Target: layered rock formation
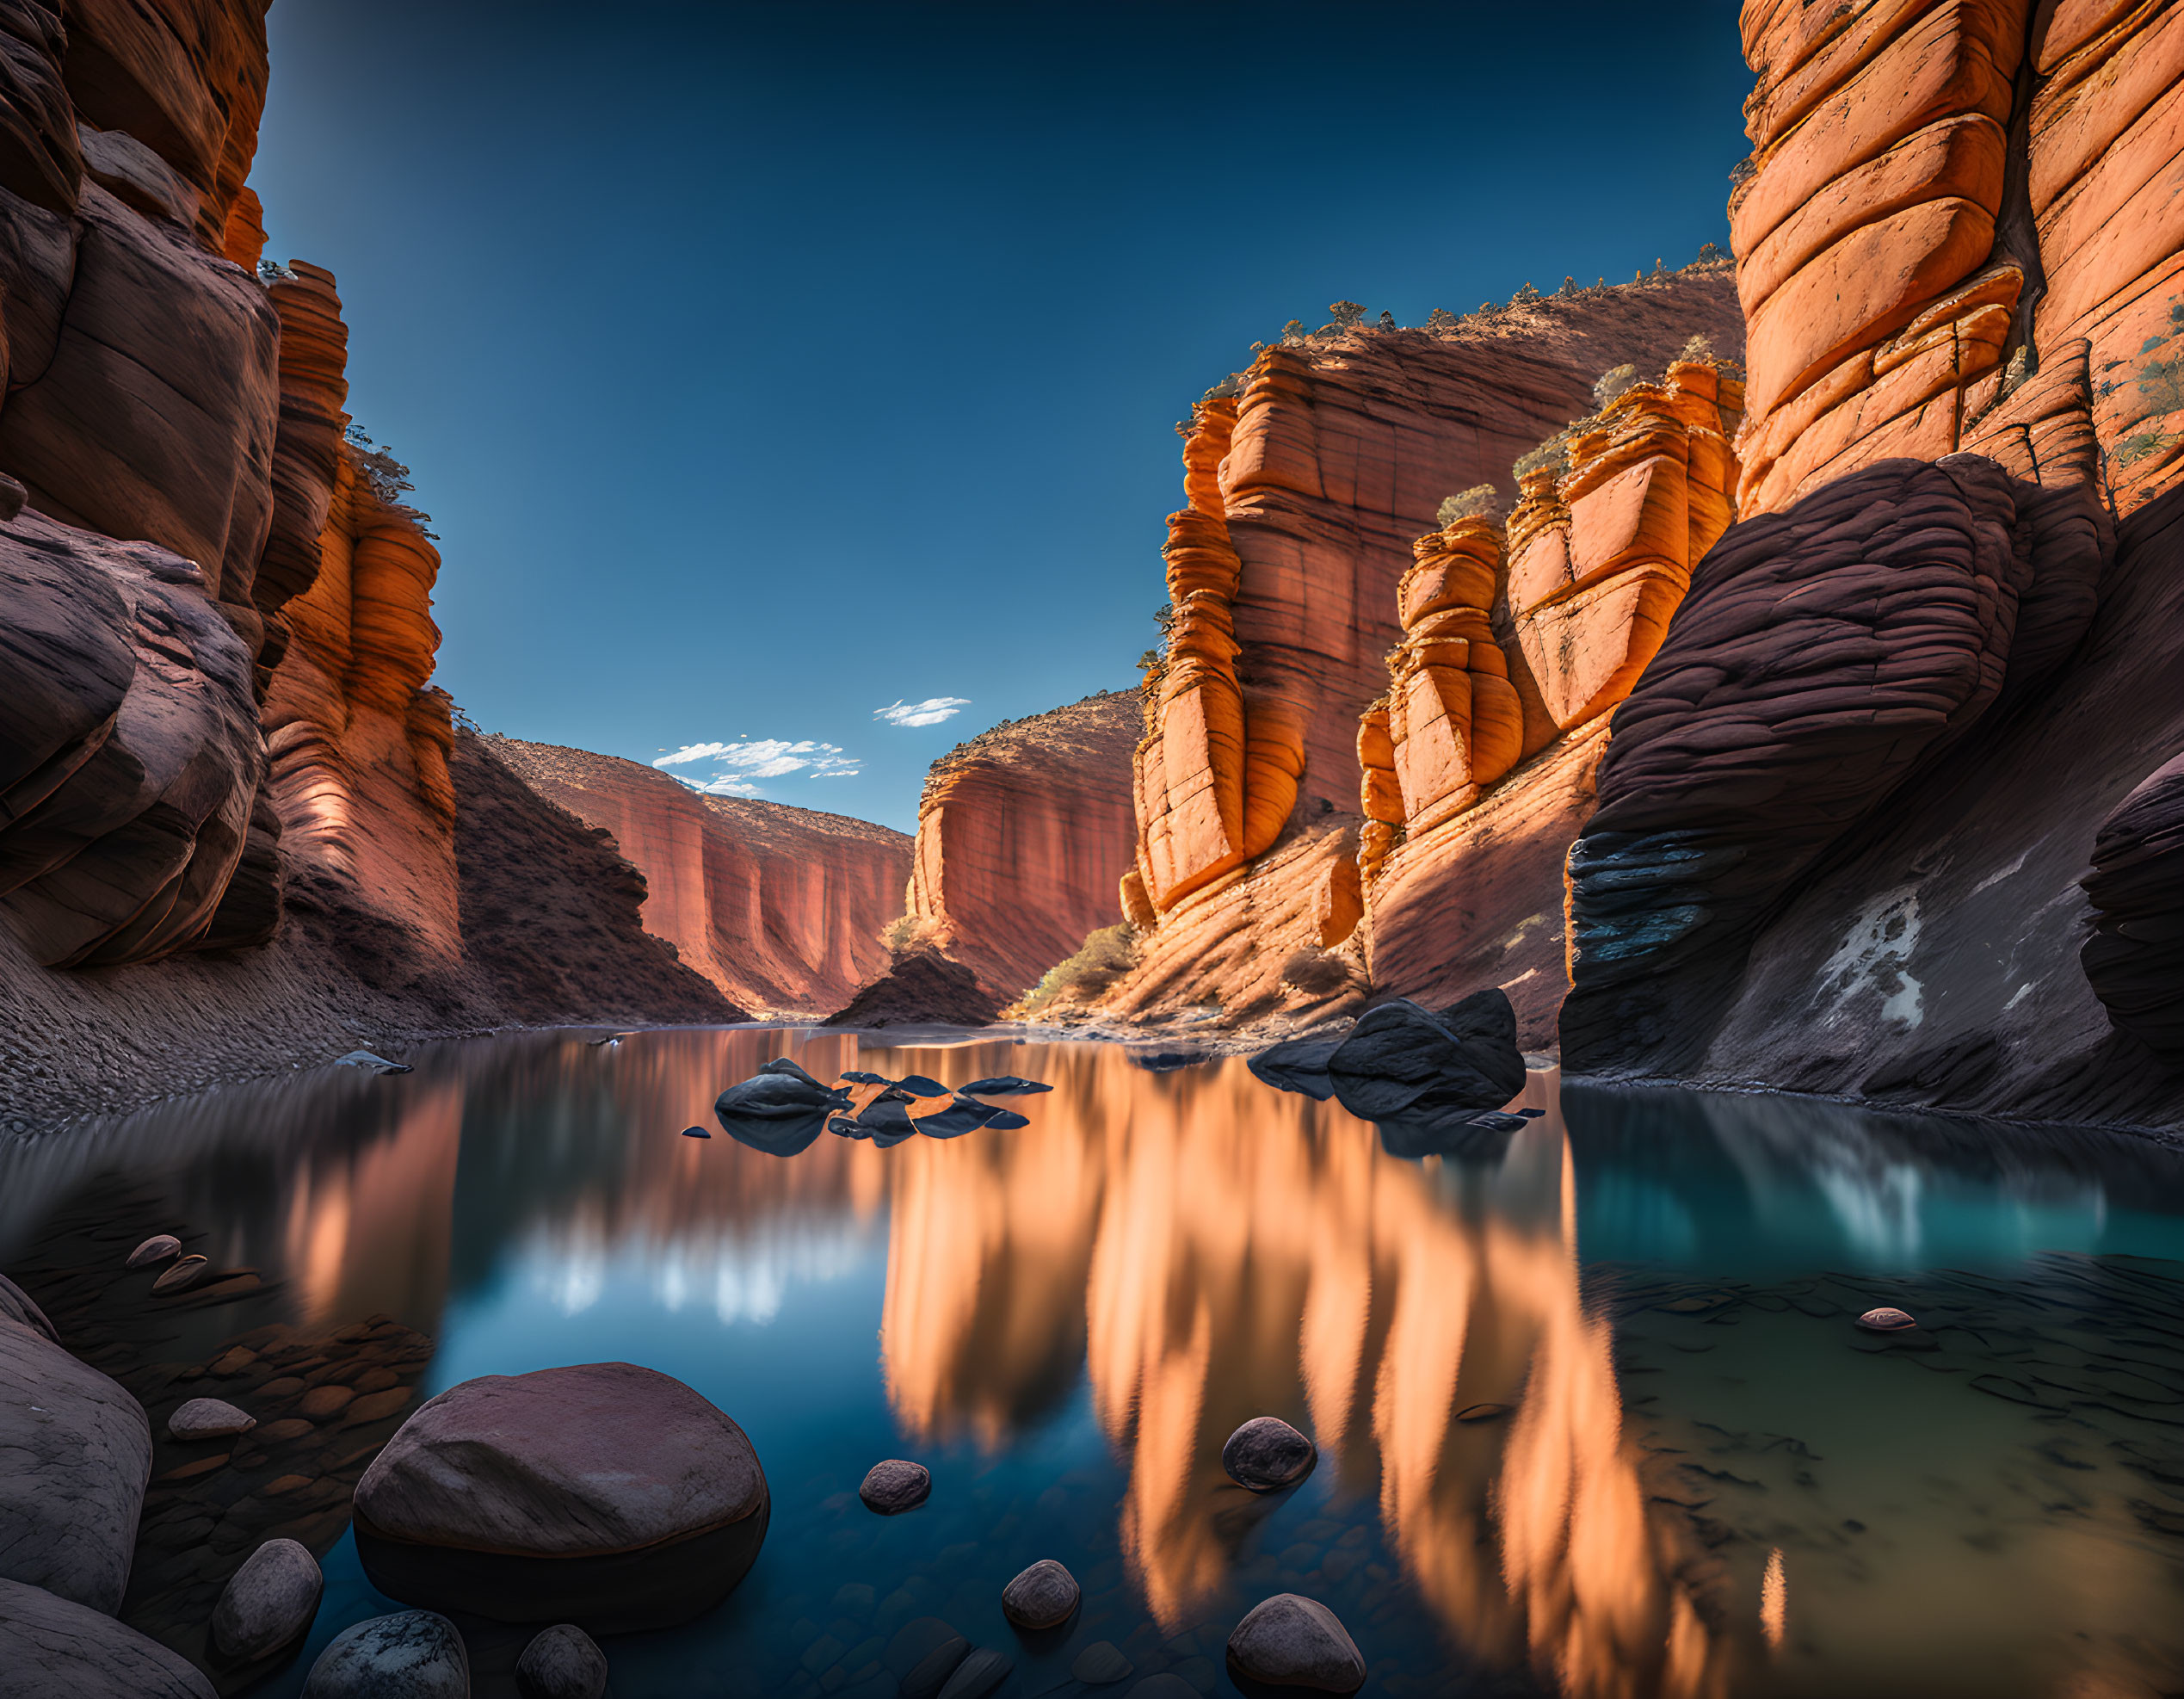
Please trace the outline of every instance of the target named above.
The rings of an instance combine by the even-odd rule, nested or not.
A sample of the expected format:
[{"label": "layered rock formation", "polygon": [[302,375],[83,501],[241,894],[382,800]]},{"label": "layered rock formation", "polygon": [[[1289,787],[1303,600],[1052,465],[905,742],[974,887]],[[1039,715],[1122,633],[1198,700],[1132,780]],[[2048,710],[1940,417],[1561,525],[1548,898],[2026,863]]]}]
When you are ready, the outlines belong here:
[{"label": "layered rock formation", "polygon": [[[1727,353],[1740,341],[1729,277],[1706,264],[1640,283],[1523,300],[1502,312],[1427,331],[1352,331],[1263,351],[1233,398],[1202,402],[1185,437],[1186,510],[1172,517],[1166,557],[1174,619],[1165,658],[1146,682],[1148,732],[1137,754],[1138,855],[1124,905],[1141,930],[1141,965],[1106,1001],[1108,1012],[1139,1018],[1218,1008],[1227,1020],[1330,1009],[1353,996],[1367,975],[1362,942],[1336,960],[1322,954],[1352,934],[1367,905],[1355,857],[1379,869],[1404,803],[1395,720],[1420,806],[1439,823],[1560,730],[1533,672],[1545,671],[1568,726],[1595,717],[1644,657],[1626,651],[1588,683],[1567,627],[1621,623],[1650,633],[1659,609],[1633,585],[1654,583],[1671,481],[1687,525],[1685,463],[1650,497],[1659,450],[1591,444],[1606,491],[1585,530],[1596,560],[1582,582],[1547,567],[1543,542],[1519,633],[1483,532],[1450,538],[1423,566],[1412,547],[1452,492],[1483,487],[1505,505],[1516,495],[1515,460],[1587,412],[1601,372],[1631,362],[1658,373],[1697,335]],[[1397,702],[1359,723],[1389,683],[1381,658],[1412,636]],[[1554,907],[1552,877],[1509,921]],[[1691,400],[1651,386],[1669,413]],[[1372,774],[1360,819],[1360,766]],[[1527,1008],[1527,1042],[1545,1017]],[[1720,488],[1722,453],[1706,477]]]},{"label": "layered rock formation", "polygon": [[615,757],[491,736],[484,743],[541,796],[608,834],[645,879],[644,924],[654,936],[671,942],[680,961],[737,1002],[751,1007],[807,1013],[832,1011],[885,969],[890,956],[880,933],[902,911],[904,887],[910,875],[912,840],[890,829],[839,815],[755,800],[699,794],[657,769]]},{"label": "layered rock formation", "polygon": [[2177,605],[2176,386],[2163,353],[2184,318],[2184,214],[2172,195],[2184,28],[2164,6],[1951,4],[1829,15],[1756,0],[1744,9],[1755,158],[1731,206],[1753,363],[1738,525],[1700,567],[1658,660],[1616,718],[1595,817],[1570,863],[1573,985],[1562,1029],[1571,1065],[1751,1081],[1960,1107],[2162,1121],[2184,1112],[2184,1083],[2159,1060],[2184,994],[2159,989],[2163,941],[2184,922],[2184,899],[2163,874],[2162,759],[2184,744],[2184,609]]},{"label": "layered rock formation", "polygon": [[904,947],[934,950],[967,967],[986,993],[1005,1005],[1036,984],[1046,970],[1076,952],[1089,932],[1114,923],[1119,884],[1133,868],[1132,752],[1140,733],[1141,710],[1135,692],[1111,692],[989,730],[938,759],[929,772],[921,800],[915,857],[908,890]]}]

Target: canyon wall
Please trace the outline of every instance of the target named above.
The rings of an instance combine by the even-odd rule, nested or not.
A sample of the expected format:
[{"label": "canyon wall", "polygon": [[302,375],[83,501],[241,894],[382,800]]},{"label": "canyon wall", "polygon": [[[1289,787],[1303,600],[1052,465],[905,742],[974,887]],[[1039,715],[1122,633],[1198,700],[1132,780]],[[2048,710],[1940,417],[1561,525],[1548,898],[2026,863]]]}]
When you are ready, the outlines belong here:
[{"label": "canyon wall", "polygon": [[[1173,615],[1165,652],[1146,680],[1148,731],[1136,754],[1138,853],[1123,903],[1139,935],[1138,967],[1103,1000],[1102,1014],[1133,1021],[1218,1014],[1225,1024],[1305,1017],[1346,1008],[1385,976],[1371,965],[1382,926],[1358,927],[1367,905],[1358,857],[1378,873],[1389,855],[1392,776],[1360,803],[1360,719],[1391,685],[1385,657],[1407,639],[1399,587],[1418,563],[1412,545],[1459,491],[1507,506],[1517,497],[1515,462],[1595,409],[1601,374],[1626,365],[1660,374],[1696,338],[1727,356],[1741,347],[1739,315],[1726,267],[1708,263],[1622,286],[1523,296],[1506,308],[1418,331],[1346,329],[1265,349],[1228,396],[1201,402],[1184,435],[1186,509],[1171,517],[1166,558]],[[1468,642],[1481,670],[1512,655],[1524,676],[1569,651],[1572,632],[1658,611],[1635,553],[1578,583],[1539,581],[1521,632],[1494,578],[1414,675],[1455,693],[1466,667],[1443,658]],[[1421,964],[1479,929],[1525,936],[1543,963],[1559,954],[1558,859],[1576,827],[1569,808],[1589,770],[1582,760],[1539,769],[1555,793],[1533,854],[1486,921],[1468,912],[1428,935],[1403,926]],[[1519,701],[1500,700],[1493,760],[1539,755],[1563,732],[1546,698],[1502,679]],[[1589,683],[1552,671],[1559,712],[1571,727],[1597,714],[1634,664],[1629,653]],[[1418,695],[1410,763],[1425,783],[1426,749],[1453,723]],[[1466,780],[1420,799],[1441,814],[1478,797]],[[1606,504],[1649,516],[1640,470]],[[1541,1042],[1552,1022],[1552,1002],[1526,1007],[1527,1041]],[[1387,973],[1451,981],[1438,967],[1405,966],[1400,948]],[[1498,956],[1477,984],[1516,979],[1526,969]],[[1413,888],[1395,908],[1416,917],[1431,905]],[[1449,627],[1453,603],[1412,610]],[[1595,618],[1581,609],[1603,599],[1621,599]],[[1369,755],[1386,734],[1368,726]]]},{"label": "canyon wall", "polygon": [[733,1000],[753,1008],[807,1014],[830,1012],[885,969],[890,957],[880,934],[901,912],[912,861],[912,840],[891,829],[839,815],[756,800],[700,794],[657,769],[620,758],[495,736],[484,740],[497,757],[542,796],[609,835],[647,882],[644,921],[648,931],[673,944],[680,960]]},{"label": "canyon wall", "polygon": [[1614,720],[1593,819],[1570,860],[1572,992],[1561,1022],[1566,1063],[1583,1069],[1752,1082],[1918,1103],[2169,1123],[2184,1115],[2173,1048],[2184,988],[2157,965],[2184,912],[2168,868],[2179,813],[2161,770],[2184,750],[2184,458],[2173,340],[2184,327],[2184,210],[2174,129],[2184,100],[2184,14],[2128,3],[1874,5],[1829,14],[1758,0],[1743,9],[1754,154],[1731,206],[1752,363],[1737,525],[1699,567],[1657,659]]},{"label": "canyon wall", "polygon": [[[71,0],[65,9],[22,0],[0,9],[0,1003],[11,1038],[0,1058],[0,1106],[14,1128],[423,1033],[532,1021],[734,1018],[741,1010],[640,930],[643,880],[582,826],[478,759],[453,772],[451,703],[429,684],[439,637],[429,611],[439,558],[393,460],[351,432],[345,408],[347,336],[332,275],[305,264],[261,267],[262,213],[246,183],[268,81],[263,0]],[[460,819],[466,795],[534,847],[520,873]],[[520,893],[541,880],[564,893],[553,915],[531,912]]]},{"label": "canyon wall", "polygon": [[1116,924],[1119,883],[1132,865],[1132,752],[1142,729],[1137,693],[1111,692],[988,730],[934,763],[921,796],[915,859],[908,891],[909,947],[934,949],[969,967],[982,987],[1004,1004],[1033,987],[1047,970],[1076,952],[1091,930]]}]

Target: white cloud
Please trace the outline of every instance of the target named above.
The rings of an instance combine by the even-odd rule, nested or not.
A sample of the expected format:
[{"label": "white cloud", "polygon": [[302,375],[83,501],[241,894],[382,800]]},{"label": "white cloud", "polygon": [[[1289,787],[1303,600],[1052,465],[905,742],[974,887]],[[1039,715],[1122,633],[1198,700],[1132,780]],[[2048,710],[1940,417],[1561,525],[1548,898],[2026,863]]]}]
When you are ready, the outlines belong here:
[{"label": "white cloud", "polygon": [[946,720],[970,704],[970,699],[943,697],[929,699],[912,704],[898,703],[874,712],[874,718],[891,725],[910,727],[931,726]]},{"label": "white cloud", "polygon": [[679,782],[702,794],[736,796],[763,795],[758,782],[803,772],[807,777],[847,777],[859,775],[861,759],[845,753],[841,746],[812,740],[747,739],[740,741],[692,744],[663,755],[651,764],[662,769],[706,763],[714,769],[708,776],[674,774]]}]

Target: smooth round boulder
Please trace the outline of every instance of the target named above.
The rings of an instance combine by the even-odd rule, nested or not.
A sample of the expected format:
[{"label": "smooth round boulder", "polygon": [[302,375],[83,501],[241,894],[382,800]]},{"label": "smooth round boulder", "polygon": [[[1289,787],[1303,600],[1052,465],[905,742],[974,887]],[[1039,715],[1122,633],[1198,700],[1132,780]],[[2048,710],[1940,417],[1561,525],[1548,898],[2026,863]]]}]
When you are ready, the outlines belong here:
[{"label": "smooth round boulder", "polygon": [[216,1604],[210,1626],[211,1642],[216,1655],[231,1664],[248,1664],[267,1659],[303,1640],[314,1620],[324,1591],[324,1574],[310,1551],[293,1539],[276,1538],[259,1546],[229,1579]]},{"label": "smooth round boulder", "polygon": [[1312,1441],[1285,1421],[1270,1416],[1248,1420],[1232,1433],[1221,1453],[1224,1469],[1233,1481],[1255,1492],[1273,1492],[1293,1485],[1308,1476],[1316,1465],[1317,1451]]},{"label": "smooth round boulder", "polygon": [[670,1627],[713,1606],[742,1580],[758,1554],[770,1517],[770,1497],[758,1456],[741,1427],[694,1390],[671,1377],[637,1365],[609,1362],[471,1380],[439,1394],[416,1411],[365,1472],[355,1492],[354,1525],[359,1555],[373,1585],[398,1600],[520,1622],[572,1622],[595,1634]]},{"label": "smooth round boulder", "polygon": [[471,1686],[467,1654],[459,1633],[447,1618],[429,1610],[416,1610],[374,1618],[355,1625],[335,1638],[315,1661],[303,1689],[302,1699],[469,1699]]},{"label": "smooth round boulder", "polygon": [[181,1240],[172,1234],[158,1234],[147,1239],[139,1245],[127,1258],[125,1266],[131,1270],[144,1268],[170,1260],[181,1253]]},{"label": "smooth round boulder", "polygon": [[898,1515],[922,1504],[929,1496],[931,1480],[929,1471],[922,1465],[905,1460],[891,1459],[877,1463],[868,1472],[859,1488],[860,1497],[867,1508],[880,1515]]},{"label": "smooth round boulder", "polygon": [[202,1255],[193,1254],[180,1258],[157,1277],[151,1288],[154,1294],[163,1294],[186,1290],[198,1283],[209,1270],[209,1260]]},{"label": "smooth round boulder", "polygon": [[1281,1594],[1266,1600],[1248,1613],[1229,1637],[1227,1659],[1233,1675],[1269,1686],[1304,1688],[1343,1695],[1354,1693],[1364,1684],[1367,1669],[1360,1650],[1333,1612],[1317,1602],[1294,1594]]},{"label": "smooth round boulder", "polygon": [[1051,1628],[1066,1622],[1077,1608],[1082,1593],[1078,1584],[1069,1570],[1056,1560],[1040,1560],[1020,1572],[1003,1590],[1002,1604],[1004,1616],[1017,1628],[1035,1630]]},{"label": "smooth round boulder", "polygon": [[576,1625],[564,1623],[544,1629],[528,1643],[515,1667],[515,1683],[521,1699],[601,1699],[606,1690],[608,1671],[606,1657],[590,1636]]},{"label": "smooth round boulder", "polygon": [[1866,1312],[1856,1319],[1856,1325],[1866,1331],[1879,1332],[1897,1332],[1916,1328],[1916,1319],[1903,1310],[1891,1307],[1883,1307]]},{"label": "smooth round boulder", "polygon": [[182,1404],[167,1418],[170,1436],[179,1442],[238,1436],[256,1426],[256,1419],[233,1405],[215,1398],[195,1398]]}]

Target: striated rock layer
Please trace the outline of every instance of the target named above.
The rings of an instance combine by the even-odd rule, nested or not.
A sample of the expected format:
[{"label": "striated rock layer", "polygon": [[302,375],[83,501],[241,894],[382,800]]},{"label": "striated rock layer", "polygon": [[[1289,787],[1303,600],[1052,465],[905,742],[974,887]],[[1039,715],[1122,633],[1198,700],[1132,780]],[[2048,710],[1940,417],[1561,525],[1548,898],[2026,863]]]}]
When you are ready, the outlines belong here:
[{"label": "striated rock layer", "polygon": [[644,876],[645,929],[672,944],[679,959],[734,1001],[754,1007],[810,1013],[836,1009],[886,967],[890,957],[880,932],[899,913],[911,862],[912,840],[890,829],[847,817],[755,800],[700,795],[657,769],[614,757],[495,736],[483,742],[541,796],[607,833]]},{"label": "striated rock layer", "polygon": [[[1626,364],[1662,373],[1695,336],[1726,355],[1741,344],[1731,281],[1719,266],[1704,265],[1631,285],[1525,301],[1447,331],[1357,331],[1263,351],[1231,399],[1211,398],[1196,409],[1184,443],[1187,509],[1171,517],[1166,558],[1173,617],[1166,653],[1146,679],[1147,732],[1136,754],[1138,857],[1123,902],[1139,932],[1140,966],[1105,999],[1104,1011],[1135,1019],[1216,1010],[1228,1022],[1336,1007],[1363,987],[1376,927],[1353,939],[1368,902],[1357,858],[1377,874],[1414,806],[1434,825],[1477,801],[1485,784],[1609,706],[1641,665],[1665,613],[1654,585],[1688,565],[1688,540],[1663,553],[1664,527],[1691,524],[1693,483],[1714,491],[1706,523],[1726,522],[1726,445],[1718,442],[1695,481],[1681,408],[1715,401],[1655,384],[1591,447],[1603,493],[1584,526],[1587,565],[1571,572],[1564,520],[1533,528],[1560,543],[1562,565],[1548,565],[1545,541],[1513,604],[1494,528],[1479,526],[1414,552],[1450,495],[1469,490],[1506,506],[1517,495],[1516,460],[1591,411],[1601,373]],[[1664,450],[1648,436],[1651,398],[1670,417]],[[1508,919],[1557,907],[1551,880]]]},{"label": "striated rock layer", "polygon": [[1077,951],[1089,931],[1114,924],[1119,883],[1133,865],[1132,753],[1141,730],[1140,704],[1135,692],[1109,692],[984,732],[934,763],[924,785],[907,901],[908,929],[918,948],[934,950],[968,967],[986,993],[1004,1004],[1035,985],[1046,971]]},{"label": "striated rock layer", "polygon": [[2175,195],[2184,23],[2164,5],[1972,3],[1811,10],[1752,0],[1743,26],[1759,84],[1748,110],[1755,151],[1731,207],[1752,360],[1737,525],[1700,566],[1657,661],[1615,720],[1594,817],[1569,864],[1573,992],[1562,1016],[1566,1062],[1581,1068],[1754,1082],[1950,1107],[2168,1122],[2184,1116],[2184,1078],[2165,1058],[2178,1016],[2162,964],[2184,911],[2168,868],[2164,763],[2184,742],[2184,607],[2177,603],[2180,411],[2172,343],[2184,327],[2184,203]]}]

